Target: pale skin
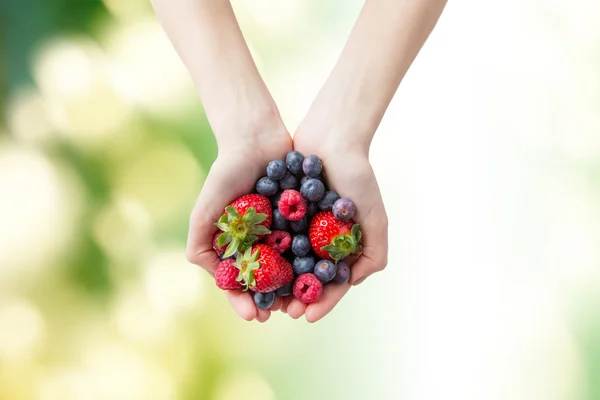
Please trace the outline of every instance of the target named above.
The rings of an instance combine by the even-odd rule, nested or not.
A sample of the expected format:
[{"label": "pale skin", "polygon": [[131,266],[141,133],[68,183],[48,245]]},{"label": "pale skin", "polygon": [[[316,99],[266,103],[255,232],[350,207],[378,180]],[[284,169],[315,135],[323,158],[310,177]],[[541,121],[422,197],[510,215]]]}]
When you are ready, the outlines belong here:
[{"label": "pale skin", "polygon": [[281,310],[296,319],[304,315],[309,322],[318,321],[330,312],[352,286],[360,284],[369,276],[386,268],[388,249],[388,221],[380,191],[368,157],[370,143],[385,112],[402,79],[439,18],[447,0],[367,0],[336,65],[292,139],[287,131],[274,102],[256,68],[228,0],[151,0],[164,29],[190,73],[198,91],[219,146],[219,154],[205,182],[191,217],[187,253],[188,260],[213,274],[219,261],[212,249],[212,239],[216,228],[213,224],[232,200],[251,191],[257,178],[263,175],[267,163],[274,159],[283,159],[292,148],[306,154],[316,154],[323,160],[329,185],[340,194],[353,200],[357,208],[355,219],[361,226],[363,233],[363,254],[352,259],[352,273],[349,283],[327,285],[320,300],[307,306],[290,296],[283,300],[279,297],[269,311],[256,308],[249,292],[227,291],[226,295],[237,314],[245,320],[268,321],[272,311]]}]

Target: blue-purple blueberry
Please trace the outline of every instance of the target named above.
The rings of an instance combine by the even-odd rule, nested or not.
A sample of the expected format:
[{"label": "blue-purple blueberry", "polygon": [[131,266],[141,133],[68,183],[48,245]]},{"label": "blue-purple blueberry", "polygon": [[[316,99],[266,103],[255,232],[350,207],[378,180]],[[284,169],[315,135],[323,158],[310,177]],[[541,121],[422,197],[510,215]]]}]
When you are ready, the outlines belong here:
[{"label": "blue-purple blueberry", "polygon": [[271,230],[286,230],[288,226],[288,222],[282,215],[279,211],[278,209],[273,209],[273,214],[272,219]]},{"label": "blue-purple blueberry", "polygon": [[308,218],[311,218],[319,212],[318,204],[315,202],[308,202],[307,205],[307,214]]},{"label": "blue-purple blueberry", "polygon": [[274,195],[270,197],[271,204],[273,209],[274,209],[278,208],[278,204],[281,197],[282,192],[279,192]]},{"label": "blue-purple blueberry", "polygon": [[276,290],[276,295],[283,297],[288,296],[293,294],[293,286],[294,282],[292,281],[287,284],[283,286]]},{"label": "blue-purple blueberry", "polygon": [[303,275],[301,274],[312,272],[315,266],[315,261],[313,257],[309,256],[303,257],[296,257],[293,262],[292,265],[293,270],[296,276]]},{"label": "blue-purple blueberry", "polygon": [[305,199],[309,201],[319,201],[323,196],[325,192],[325,188],[323,184],[320,180],[312,179],[305,182],[300,188],[300,192]]},{"label": "blue-purple blueberry", "polygon": [[293,189],[297,189],[298,187],[298,181],[296,177],[292,174],[288,172],[286,172],[283,178],[279,181],[279,185],[282,191],[285,190]]},{"label": "blue-purple blueberry", "polygon": [[318,176],[321,172],[323,167],[322,162],[316,155],[310,155],[303,160],[302,168],[305,175],[314,178]]},{"label": "blue-purple blueberry", "polygon": [[303,172],[302,164],[303,166],[304,157],[301,152],[295,151],[290,151],[286,156],[286,167],[292,174],[297,175]]},{"label": "blue-purple blueberry", "polygon": [[258,193],[264,196],[271,196],[278,192],[278,182],[266,176],[259,179],[256,185],[256,189]]},{"label": "blue-purple blueberry", "polygon": [[282,160],[273,160],[267,165],[266,172],[268,177],[274,180],[281,180],[285,176],[286,170],[286,163]]},{"label": "blue-purple blueberry", "polygon": [[333,283],[342,284],[348,282],[350,278],[350,268],[348,264],[343,261],[339,261],[337,264],[337,270],[335,276],[333,280]]},{"label": "blue-purple blueberry", "polygon": [[322,199],[318,202],[318,206],[321,211],[331,211],[334,204],[340,197],[336,192],[332,191],[326,191]]},{"label": "blue-purple blueberry", "polygon": [[335,277],[336,273],[336,267],[334,263],[328,260],[319,260],[314,266],[314,273],[317,277],[322,283],[326,283],[330,281]]},{"label": "blue-purple blueberry", "polygon": [[265,310],[270,308],[273,304],[275,300],[275,293],[274,291],[272,292],[265,293],[255,292],[253,297],[255,303],[258,308]]},{"label": "blue-purple blueberry", "polygon": [[297,221],[289,221],[291,231],[295,233],[299,233],[307,231],[308,227],[308,224],[306,214],[301,220]]},{"label": "blue-purple blueberry", "polygon": [[323,182],[323,179],[321,175],[320,175],[316,177],[310,177],[305,175],[305,176],[302,177],[300,181],[300,186],[301,186],[308,181],[315,179],[320,181]]},{"label": "blue-purple blueberry", "polygon": [[295,255],[300,257],[305,256],[311,251],[311,246],[309,241],[308,236],[303,234],[299,234],[294,236],[291,247],[292,251]]},{"label": "blue-purple blueberry", "polygon": [[354,217],[356,211],[356,207],[353,202],[349,199],[345,198],[339,198],[334,204],[332,208],[333,213],[336,218],[342,221],[347,221]]}]

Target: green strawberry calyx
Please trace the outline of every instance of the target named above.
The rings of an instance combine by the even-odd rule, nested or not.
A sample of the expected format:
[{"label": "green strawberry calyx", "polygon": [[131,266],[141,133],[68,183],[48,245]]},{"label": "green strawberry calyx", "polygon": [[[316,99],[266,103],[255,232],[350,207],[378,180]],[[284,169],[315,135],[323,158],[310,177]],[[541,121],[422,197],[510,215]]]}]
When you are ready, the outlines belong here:
[{"label": "green strawberry calyx", "polygon": [[362,238],[362,233],[358,224],[353,224],[350,234],[342,234],[332,239],[330,244],[321,248],[321,250],[327,251],[329,255],[336,263],[351,254],[361,252],[362,248],[360,243]]},{"label": "green strawberry calyx", "polygon": [[263,213],[256,213],[256,209],[253,207],[248,208],[242,217],[233,206],[227,206],[224,213],[215,224],[223,233],[220,234],[217,240],[218,247],[228,245],[223,257],[226,258],[234,255],[236,251],[242,252],[249,248],[254,242],[258,240],[258,235],[264,235],[272,233],[269,229],[260,224],[267,219],[267,215]]},{"label": "green strawberry calyx", "polygon": [[257,261],[260,254],[260,249],[256,249],[252,254],[252,248],[248,248],[244,253],[239,252],[235,263],[231,264],[236,267],[240,270],[240,271],[236,281],[241,283],[246,288],[243,290],[247,290],[256,286],[256,282],[254,274],[254,271],[261,267],[261,263]]}]

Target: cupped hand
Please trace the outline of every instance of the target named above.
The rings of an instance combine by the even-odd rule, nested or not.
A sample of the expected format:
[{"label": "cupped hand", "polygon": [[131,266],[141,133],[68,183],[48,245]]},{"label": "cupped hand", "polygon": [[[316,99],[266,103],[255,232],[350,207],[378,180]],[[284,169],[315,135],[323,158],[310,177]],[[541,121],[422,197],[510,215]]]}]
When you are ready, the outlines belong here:
[{"label": "cupped hand", "polygon": [[301,126],[294,137],[294,149],[306,155],[315,154],[322,158],[325,178],[331,190],[336,191],[340,196],[351,199],[357,207],[354,221],[360,225],[363,235],[363,249],[360,255],[350,256],[348,261],[351,266],[351,278],[347,284],[329,284],[325,286],[323,293],[317,302],[306,305],[295,299],[286,299],[281,307],[293,318],[298,318],[304,314],[308,322],[315,322],[327,315],[348,291],[352,285],[358,285],[370,275],[384,269],[387,263],[388,247],[388,221],[384,205],[377,181],[368,158],[368,147],[350,144],[342,145],[343,139],[338,139],[331,135],[325,135],[315,130],[306,129]]},{"label": "cupped hand", "polygon": [[[213,236],[218,229],[213,225],[223,213],[225,207],[237,198],[253,191],[257,178],[264,175],[266,166],[273,159],[284,159],[286,154],[292,149],[292,139],[282,123],[264,124],[254,129],[249,129],[245,132],[237,132],[226,139],[219,140],[219,149],[218,156],[211,168],[191,215],[186,255],[190,262],[202,267],[213,276],[220,261],[212,247]],[[226,294],[232,306],[238,315],[248,321],[255,319],[264,323],[270,316],[270,310],[263,310],[256,308],[250,292],[239,290],[228,290]],[[278,310],[281,306],[281,299],[277,299],[271,310]]]}]

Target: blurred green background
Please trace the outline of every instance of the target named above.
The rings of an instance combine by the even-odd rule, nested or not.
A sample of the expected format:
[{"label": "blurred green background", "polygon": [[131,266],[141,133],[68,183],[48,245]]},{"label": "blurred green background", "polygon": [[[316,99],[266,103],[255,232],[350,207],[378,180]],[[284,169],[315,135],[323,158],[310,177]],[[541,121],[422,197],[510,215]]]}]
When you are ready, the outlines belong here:
[{"label": "blurred green background", "polygon": [[[190,80],[145,0],[0,0],[0,340],[0,400],[175,399],[409,399],[600,400],[600,61],[598,57],[600,5],[591,0],[568,3],[511,0],[500,4],[470,0],[451,5],[403,83],[370,150],[391,221],[390,268],[351,292],[328,318],[313,326],[278,313],[265,326],[239,320],[207,275],[184,260],[188,215],[216,154],[216,144]],[[361,1],[254,0],[233,2],[251,50],[292,132],[331,68],[360,9]]]}]

